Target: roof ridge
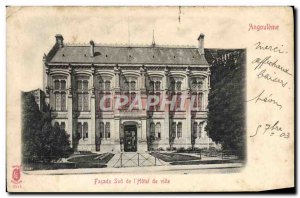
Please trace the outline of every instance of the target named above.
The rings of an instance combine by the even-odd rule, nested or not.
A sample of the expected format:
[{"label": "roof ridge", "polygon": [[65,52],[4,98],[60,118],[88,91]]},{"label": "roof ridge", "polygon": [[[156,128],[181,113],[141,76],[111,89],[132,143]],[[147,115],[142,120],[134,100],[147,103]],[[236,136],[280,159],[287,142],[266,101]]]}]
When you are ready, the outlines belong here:
[{"label": "roof ridge", "polygon": [[[135,48],[139,47],[142,48],[180,48],[193,49],[197,49],[197,47],[192,45],[158,45],[156,44],[155,46],[144,44],[130,44],[117,43],[113,44],[105,43],[95,43],[95,47],[118,47]],[[70,47],[87,47],[91,45],[88,43],[65,43],[65,46]]]}]

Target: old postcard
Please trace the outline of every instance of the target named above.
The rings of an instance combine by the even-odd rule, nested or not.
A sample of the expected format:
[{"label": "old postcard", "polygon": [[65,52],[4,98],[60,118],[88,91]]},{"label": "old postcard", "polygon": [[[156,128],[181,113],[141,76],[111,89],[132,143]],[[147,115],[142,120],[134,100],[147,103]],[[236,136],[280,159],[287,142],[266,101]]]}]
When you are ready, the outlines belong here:
[{"label": "old postcard", "polygon": [[213,192],[260,191],[294,187],[294,84],[295,80],[294,65],[294,19],[292,7],[7,7],[7,157],[7,191],[12,192]]}]

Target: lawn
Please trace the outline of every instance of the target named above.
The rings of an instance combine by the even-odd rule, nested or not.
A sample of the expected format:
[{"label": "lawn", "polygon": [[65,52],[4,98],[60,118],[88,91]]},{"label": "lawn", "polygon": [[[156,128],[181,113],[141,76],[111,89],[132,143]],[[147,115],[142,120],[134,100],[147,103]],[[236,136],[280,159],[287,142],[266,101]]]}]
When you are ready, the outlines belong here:
[{"label": "lawn", "polygon": [[94,154],[83,156],[77,156],[70,159],[67,161],[75,163],[76,168],[101,168],[106,167],[107,162],[115,155],[111,153],[105,153],[103,154]]},{"label": "lawn", "polygon": [[186,155],[175,153],[158,153],[154,152],[149,154],[157,158],[166,162],[185,161],[196,160],[198,160],[200,159],[200,157]]}]

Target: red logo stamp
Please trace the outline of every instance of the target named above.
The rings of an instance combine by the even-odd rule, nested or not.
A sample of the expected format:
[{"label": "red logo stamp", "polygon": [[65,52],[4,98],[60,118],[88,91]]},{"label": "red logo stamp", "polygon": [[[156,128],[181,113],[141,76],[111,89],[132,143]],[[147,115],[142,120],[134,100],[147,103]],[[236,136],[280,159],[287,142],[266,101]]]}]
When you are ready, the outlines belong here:
[{"label": "red logo stamp", "polygon": [[13,170],[12,174],[12,178],[11,182],[15,184],[19,184],[23,181],[19,180],[21,179],[21,166],[19,165],[14,165],[16,166],[12,166]]}]

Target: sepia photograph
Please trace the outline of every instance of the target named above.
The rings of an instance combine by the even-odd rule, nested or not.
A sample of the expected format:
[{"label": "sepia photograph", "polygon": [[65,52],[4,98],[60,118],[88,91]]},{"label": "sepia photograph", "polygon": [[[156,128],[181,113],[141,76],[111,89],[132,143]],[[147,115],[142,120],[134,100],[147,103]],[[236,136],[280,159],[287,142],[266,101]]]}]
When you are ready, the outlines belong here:
[{"label": "sepia photograph", "polygon": [[[7,48],[7,130],[6,134],[7,162],[7,188],[9,192],[239,192],[260,191],[294,187],[294,32],[293,7],[192,7],[184,6],[162,7],[92,7],[86,6],[70,7],[64,6],[26,7],[8,6],[6,10]],[[280,12],[276,19],[270,16]]]}]

